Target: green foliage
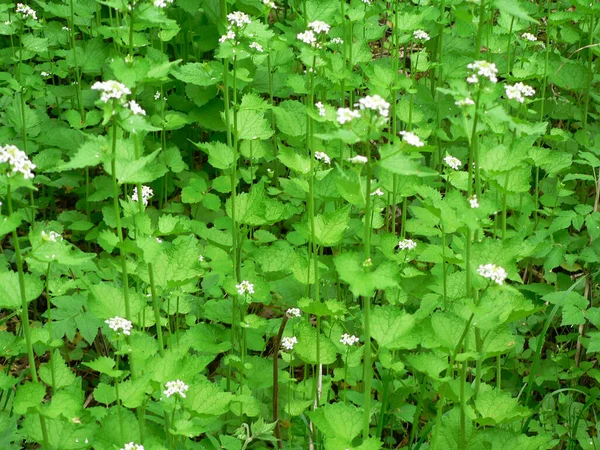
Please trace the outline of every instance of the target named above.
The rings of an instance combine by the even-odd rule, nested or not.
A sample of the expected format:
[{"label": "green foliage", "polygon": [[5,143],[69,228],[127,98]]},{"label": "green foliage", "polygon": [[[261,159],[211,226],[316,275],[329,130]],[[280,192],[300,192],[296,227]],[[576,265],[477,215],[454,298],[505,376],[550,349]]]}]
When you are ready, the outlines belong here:
[{"label": "green foliage", "polygon": [[348,0],[65,0],[0,4],[0,358],[0,449],[120,449],[136,444],[148,450],[211,449],[377,450],[394,448],[499,449],[596,448],[600,341],[599,274],[600,115],[597,1],[521,2],[515,0],[400,2]]}]

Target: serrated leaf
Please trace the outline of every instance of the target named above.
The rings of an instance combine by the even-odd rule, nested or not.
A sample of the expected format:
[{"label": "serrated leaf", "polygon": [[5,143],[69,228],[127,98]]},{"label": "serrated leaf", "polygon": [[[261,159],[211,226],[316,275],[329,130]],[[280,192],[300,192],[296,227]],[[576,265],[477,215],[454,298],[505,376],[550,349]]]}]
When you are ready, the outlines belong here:
[{"label": "serrated leaf", "polygon": [[375,270],[371,267],[363,267],[364,258],[358,253],[342,253],[334,259],[336,269],[341,279],[350,285],[350,289],[355,296],[364,296],[368,297],[372,296],[376,289],[381,290],[397,286],[397,282],[396,278],[398,273],[396,266],[389,262],[384,262],[376,266]]}]

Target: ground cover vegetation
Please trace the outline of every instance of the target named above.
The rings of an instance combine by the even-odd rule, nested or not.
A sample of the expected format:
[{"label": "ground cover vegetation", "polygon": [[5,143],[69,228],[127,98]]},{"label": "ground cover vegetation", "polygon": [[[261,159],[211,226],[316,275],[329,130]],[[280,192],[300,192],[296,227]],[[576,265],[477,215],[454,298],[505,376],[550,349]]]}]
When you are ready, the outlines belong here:
[{"label": "ground cover vegetation", "polygon": [[0,2],[0,366],[0,448],[128,450],[221,449],[375,450],[380,449],[598,449],[600,309],[597,305],[600,239],[599,3],[586,0],[403,0],[37,0],[25,3]]}]

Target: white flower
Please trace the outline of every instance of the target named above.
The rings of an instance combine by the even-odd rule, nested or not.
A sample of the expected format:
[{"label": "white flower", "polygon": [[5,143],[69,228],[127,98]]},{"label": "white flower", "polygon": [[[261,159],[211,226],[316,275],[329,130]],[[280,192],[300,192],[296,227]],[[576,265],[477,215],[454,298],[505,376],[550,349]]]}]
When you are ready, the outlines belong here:
[{"label": "white flower", "polygon": [[342,38],[338,37],[333,37],[330,42],[333,44],[343,44],[344,42],[344,40]]},{"label": "white flower", "polygon": [[371,5],[372,0],[363,0],[361,1],[367,5]]},{"label": "white flower", "polygon": [[107,323],[111,329],[118,333],[122,331],[122,333],[126,335],[130,335],[133,327],[132,322],[124,318],[118,316],[114,317],[104,321]]},{"label": "white flower", "polygon": [[236,11],[227,15],[228,22],[233,25],[234,23],[237,27],[241,27],[247,24],[248,24],[252,23],[248,15],[240,11]]},{"label": "white flower", "polygon": [[327,34],[328,33],[330,29],[330,25],[325,22],[317,20],[312,22],[308,24],[308,28],[312,29],[315,33],[319,34],[323,33]]},{"label": "white flower", "polygon": [[487,264],[483,265],[480,265],[477,271],[482,277],[490,279],[496,283],[502,285],[507,277],[507,274],[504,268],[501,267],[494,264]]},{"label": "white flower", "polygon": [[290,308],[286,311],[286,315],[288,318],[299,317],[301,316],[301,310],[298,308]]},{"label": "white flower", "polygon": [[537,41],[537,37],[530,33],[526,32],[521,35],[521,37],[524,39],[532,42]]},{"label": "white flower", "polygon": [[121,448],[121,450],[145,450],[143,445],[139,444],[135,444],[134,442],[130,442],[130,443],[125,444],[124,448]]},{"label": "white flower", "polygon": [[222,43],[228,40],[234,40],[236,39],[236,35],[234,31],[233,31],[231,27],[229,27],[227,33],[223,35],[219,38],[219,42]]},{"label": "white flower", "polygon": [[319,112],[319,116],[324,117],[326,114],[326,110],[322,102],[317,102],[316,104],[315,102],[315,107],[317,107]]},{"label": "white flower", "polygon": [[262,46],[258,43],[257,42],[253,42],[248,46],[251,48],[256,50],[261,53],[264,51]]},{"label": "white flower", "polygon": [[317,40],[315,34],[312,30],[306,30],[305,32],[299,33],[297,34],[297,38],[303,42],[312,46],[316,46]]},{"label": "white flower", "polygon": [[430,39],[430,37],[428,33],[423,30],[420,29],[413,32],[413,37],[418,40],[427,41],[431,40]]},{"label": "white flower", "polygon": [[46,232],[44,229],[41,233],[41,237],[43,241],[50,242],[54,242],[61,241],[63,240],[62,236],[58,233],[54,231],[52,231]]},{"label": "white flower", "polygon": [[505,89],[506,95],[509,99],[513,99],[519,101],[517,102],[523,103],[526,97],[530,97],[534,95],[536,91],[532,87],[521,82],[519,82],[512,86],[505,84]]},{"label": "white flower", "polygon": [[24,19],[30,17],[35,20],[37,20],[37,14],[35,10],[34,10],[30,7],[21,3],[17,3],[16,12],[17,13],[22,13]]},{"label": "white flower", "polygon": [[146,112],[136,101],[132,100],[130,102],[126,104],[134,115],[146,115]]},{"label": "white flower", "polygon": [[161,96],[161,95],[160,91],[156,91],[155,95],[154,93],[154,98],[155,100],[159,100]]},{"label": "white flower", "polygon": [[37,167],[29,159],[26,153],[14,145],[9,144],[5,146],[0,146],[0,164],[4,163],[8,163],[12,170],[13,174],[20,172],[26,180],[34,177],[33,170]]},{"label": "white flower", "polygon": [[[470,83],[476,83],[471,77],[474,75],[481,76],[486,78],[493,83],[497,83],[497,75],[498,71],[495,64],[484,60],[479,60],[481,61],[476,61],[467,65],[467,68],[475,72],[466,80]],[[471,81],[468,80],[471,79]]]},{"label": "white flower", "polygon": [[317,151],[314,155],[315,159],[323,161],[326,164],[330,164],[331,162],[330,158],[325,152]]},{"label": "white flower", "polygon": [[343,124],[347,122],[351,121],[355,118],[360,118],[360,112],[347,108],[339,108],[337,111],[337,119],[338,123]]},{"label": "white flower", "polygon": [[384,192],[380,189],[382,188],[378,188],[369,195],[374,196],[380,196],[378,197],[384,196]]},{"label": "white flower", "polygon": [[475,105],[475,103],[470,97],[466,97],[466,98],[456,101],[455,104],[456,105],[460,107],[472,105]]},{"label": "white flower", "polygon": [[200,255],[198,259],[199,262],[204,262],[204,256],[202,255]]},{"label": "white flower", "polygon": [[293,348],[298,342],[297,338],[294,336],[292,337],[283,337],[281,342],[281,346],[285,348],[288,352],[289,351],[293,350]]},{"label": "white flower", "polygon": [[411,250],[415,248],[416,248],[417,244],[416,242],[410,239],[405,239],[401,241],[399,241],[398,246],[401,250]]},{"label": "white flower", "polygon": [[239,295],[243,295],[245,293],[254,294],[254,285],[248,281],[246,280],[245,280],[235,286],[237,290]]},{"label": "white flower", "polygon": [[39,74],[43,77],[49,77],[51,74],[47,72],[43,71]]},{"label": "white flower", "polygon": [[467,83],[472,84],[477,84],[479,80],[478,79],[477,75],[473,74],[466,78]]},{"label": "white flower", "polygon": [[104,103],[108,103],[110,99],[115,99],[120,100],[126,95],[132,94],[131,93],[130,89],[123,84],[114,80],[111,80],[103,82],[98,82],[94,83],[91,88],[94,90],[98,90],[102,91],[101,99]]},{"label": "white flower", "polygon": [[156,237],[156,242],[160,244],[160,243],[164,242],[158,237]]},{"label": "white flower", "polygon": [[380,115],[384,117],[388,117],[390,104],[386,101],[379,95],[375,95],[371,96],[367,96],[359,100],[354,106],[358,107],[362,110],[367,109],[377,111]]},{"label": "white flower", "polygon": [[[146,206],[148,205],[148,199],[152,197],[153,195],[153,191],[150,187],[146,186],[142,186],[142,201],[145,207]],[[137,186],[135,186],[131,198],[132,201],[138,202],[139,200],[137,188]]]},{"label": "white flower", "polygon": [[448,154],[444,157],[444,162],[450,167],[455,170],[459,170],[462,166],[462,162],[457,158]]},{"label": "white flower", "polygon": [[71,29],[69,27],[65,26],[64,25],[61,29],[61,30],[69,32],[67,31],[71,31]]},{"label": "white flower", "polygon": [[478,200],[476,195],[474,195],[468,199],[471,208],[476,209],[474,208],[479,208],[480,204],[479,206]]},{"label": "white flower", "polygon": [[355,343],[359,342],[359,338],[356,336],[345,333],[341,336],[340,342],[345,345],[350,346],[354,345]]},{"label": "white flower", "polygon": [[277,9],[277,7],[275,3],[273,1],[269,0],[263,0],[263,4],[273,9]]},{"label": "white flower", "polygon": [[403,140],[409,144],[410,145],[417,147],[422,147],[425,145],[420,139],[418,136],[411,132],[405,131],[400,131],[400,133],[399,134],[403,136]]},{"label": "white flower", "polygon": [[354,164],[365,164],[368,162],[368,158],[362,155],[356,155],[356,156],[349,158],[348,157],[348,161]]},{"label": "white flower", "polygon": [[185,393],[190,387],[182,381],[178,379],[174,381],[168,381],[165,385],[166,389],[163,393],[168,399],[171,395],[178,394],[183,398],[187,398]]}]

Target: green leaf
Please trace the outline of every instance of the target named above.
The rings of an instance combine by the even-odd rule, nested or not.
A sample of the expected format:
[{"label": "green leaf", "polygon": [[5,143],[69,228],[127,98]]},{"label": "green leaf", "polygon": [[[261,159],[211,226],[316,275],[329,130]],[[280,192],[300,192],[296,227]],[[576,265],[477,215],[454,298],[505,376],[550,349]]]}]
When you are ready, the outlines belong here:
[{"label": "green leaf", "polygon": [[[19,279],[18,273],[10,271],[0,273],[0,308],[3,308],[11,310],[16,310],[22,308]],[[26,299],[28,303],[39,297],[43,290],[44,284],[40,278],[26,273],[24,275]]]},{"label": "green leaf", "polygon": [[370,321],[371,325],[371,334],[381,347],[387,348],[392,350],[406,348],[406,342],[404,338],[412,329],[415,323],[414,317],[406,313],[404,310],[394,306],[380,306],[373,309]]},{"label": "green leaf", "polygon": [[76,377],[75,375],[66,364],[59,350],[56,349],[50,362],[40,365],[39,374],[41,380],[48,385],[53,387],[55,390],[64,388],[71,385],[75,381]]},{"label": "green leaf", "polygon": [[315,364],[319,363],[324,364],[332,364],[337,359],[337,351],[335,345],[325,335],[321,335],[319,340],[320,360],[317,360],[317,355],[316,344],[317,340],[316,329],[304,322],[297,326],[296,331],[298,342],[294,348],[294,352],[304,361],[309,364]]},{"label": "green leaf", "polygon": [[350,285],[350,289],[354,296],[364,296],[368,297],[372,296],[376,289],[381,290],[396,286],[398,273],[396,265],[390,262],[384,262],[378,265],[374,264],[375,270],[370,270],[374,267],[363,267],[364,261],[362,255],[358,253],[342,253],[334,259],[336,269],[341,279]]},{"label": "green leaf", "polygon": [[211,142],[209,143],[195,143],[196,146],[206,152],[209,156],[209,164],[215,168],[224,170],[232,168],[235,161],[233,150],[228,146],[220,142]]},{"label": "green leaf", "polygon": [[14,412],[18,414],[26,414],[35,411],[39,411],[41,407],[43,399],[46,393],[46,389],[44,385],[40,383],[27,382],[18,387],[17,390],[13,405]]},{"label": "green leaf", "polygon": [[317,243],[326,247],[332,247],[340,243],[348,226],[350,210],[352,206],[348,205],[346,207],[338,209],[330,213],[320,214],[314,217],[315,228],[314,232]]},{"label": "green leaf", "polygon": [[119,377],[123,374],[122,370],[114,370],[115,363],[114,359],[106,356],[102,356],[90,362],[84,363],[82,364],[102,374],[108,375],[110,377],[115,378]]},{"label": "green leaf", "polygon": [[193,413],[201,415],[207,415],[218,416],[229,411],[229,406],[234,397],[231,393],[222,391],[217,385],[205,379],[204,381],[196,382],[192,384],[186,394],[183,404]]},{"label": "green leaf", "polygon": [[182,196],[181,199],[182,203],[191,203],[191,204],[200,202],[204,197],[207,187],[206,181],[202,178],[192,178],[189,182],[188,186],[184,187],[181,192]]},{"label": "green leaf", "polygon": [[189,83],[198,86],[211,86],[216,84],[222,80],[223,74],[223,65],[216,61],[212,61],[209,63],[188,63],[178,67],[172,71],[174,77],[186,83]]},{"label": "green leaf", "polygon": [[238,136],[239,140],[268,139],[274,134],[263,114],[252,110],[239,110],[237,121],[238,131]]},{"label": "green leaf", "polygon": [[328,404],[308,413],[309,416],[320,431],[322,432],[326,439],[336,438],[349,444],[356,437],[361,433],[363,425],[364,413],[363,409],[349,404],[345,404],[341,403]]},{"label": "green leaf", "polygon": [[278,129],[283,133],[289,136],[296,137],[306,135],[306,106],[300,102],[295,100],[285,100],[273,109],[275,116]]},{"label": "green leaf", "polygon": [[482,389],[477,397],[475,401],[475,407],[478,414],[477,422],[483,425],[498,425],[517,421],[528,417],[530,413],[528,409],[520,405],[517,399],[512,397],[508,392],[497,389],[492,389],[488,387],[487,389]]}]

